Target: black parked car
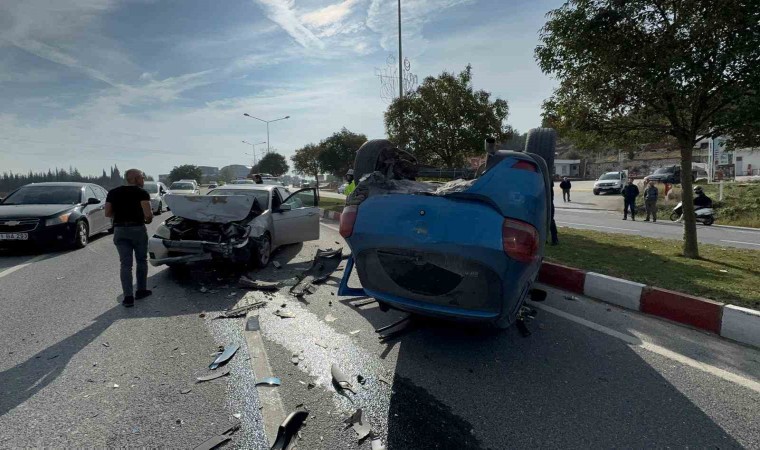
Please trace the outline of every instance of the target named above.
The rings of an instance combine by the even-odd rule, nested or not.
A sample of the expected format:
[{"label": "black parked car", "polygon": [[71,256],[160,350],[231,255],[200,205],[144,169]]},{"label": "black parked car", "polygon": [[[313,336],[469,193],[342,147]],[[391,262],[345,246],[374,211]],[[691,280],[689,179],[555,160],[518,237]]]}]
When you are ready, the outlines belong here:
[{"label": "black parked car", "polygon": [[[652,174],[646,177],[645,178],[645,182],[652,181],[671,184],[681,184],[681,169],[679,165],[672,165],[659,168]],[[697,171],[692,171],[692,181],[696,180]]]},{"label": "black parked car", "polygon": [[58,244],[79,248],[86,246],[91,236],[112,230],[112,220],[105,217],[105,203],[107,191],[98,185],[86,183],[38,183],[26,185],[12,192],[0,202],[0,246],[7,246],[11,244],[33,243],[42,248]]}]

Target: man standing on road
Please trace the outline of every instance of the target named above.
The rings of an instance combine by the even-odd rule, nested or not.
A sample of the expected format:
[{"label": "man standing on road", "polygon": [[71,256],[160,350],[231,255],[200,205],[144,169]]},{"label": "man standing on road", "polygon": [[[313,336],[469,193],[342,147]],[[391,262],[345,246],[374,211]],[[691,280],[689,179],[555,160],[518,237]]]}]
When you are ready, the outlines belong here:
[{"label": "man standing on road", "polygon": [[570,202],[570,195],[571,183],[567,177],[563,177],[563,179],[559,186],[562,190],[563,196],[563,201],[566,202]]},{"label": "man standing on road", "polygon": [[631,217],[632,220],[635,221],[635,201],[639,194],[639,190],[637,186],[633,183],[633,178],[629,178],[627,184],[622,190],[622,194],[624,198],[624,215],[623,220],[627,220],[628,209],[630,209]]},{"label": "man standing on road", "polygon": [[[153,217],[149,194],[143,189],[144,183],[144,173],[137,169],[128,169],[125,174],[127,185],[112,189],[107,195],[105,209],[106,217],[113,218],[114,232],[114,240],[120,259],[120,277],[124,297],[122,303],[125,307],[133,307],[135,298],[141,299],[153,294],[147,287],[147,266],[148,238],[146,225],[152,222]],[[132,282],[133,252],[136,265],[137,290],[134,296]]]},{"label": "man standing on road", "polygon": [[261,175],[259,174],[255,174],[254,177],[254,183],[257,184],[263,184],[263,180]]},{"label": "man standing on road", "polygon": [[657,209],[658,189],[655,185],[654,181],[649,181],[648,185],[644,191],[644,197],[646,213],[646,217],[645,221],[650,221],[650,212],[652,217],[652,222],[657,222]]}]

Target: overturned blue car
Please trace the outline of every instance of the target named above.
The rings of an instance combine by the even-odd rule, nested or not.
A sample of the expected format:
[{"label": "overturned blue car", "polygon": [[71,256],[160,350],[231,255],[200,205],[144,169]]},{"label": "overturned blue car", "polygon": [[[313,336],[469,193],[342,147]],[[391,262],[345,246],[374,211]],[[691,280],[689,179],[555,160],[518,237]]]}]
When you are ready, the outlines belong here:
[{"label": "overturned blue car", "polygon": [[[486,162],[473,179],[459,179],[443,184],[416,181],[419,171],[414,157],[396,148],[387,139],[366,142],[357,153],[354,170],[359,183],[351,195],[341,216],[340,231],[352,251],[339,290],[339,295],[375,297],[381,305],[422,315],[489,323],[505,329],[518,319],[522,305],[532,289],[542,261],[552,213],[551,172],[557,135],[553,129],[540,128],[529,131],[525,151],[497,150],[493,139],[486,139]],[[363,289],[349,288],[349,279],[355,267]]]}]

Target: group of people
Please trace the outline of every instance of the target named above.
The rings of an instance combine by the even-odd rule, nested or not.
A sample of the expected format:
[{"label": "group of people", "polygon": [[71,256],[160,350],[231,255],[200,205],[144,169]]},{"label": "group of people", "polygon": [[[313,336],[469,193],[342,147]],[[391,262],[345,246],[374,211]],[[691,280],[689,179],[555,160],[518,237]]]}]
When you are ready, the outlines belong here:
[{"label": "group of people", "polygon": [[[636,205],[636,199],[640,194],[639,188],[633,182],[633,178],[629,178],[627,183],[622,190],[622,194],[624,198],[624,213],[623,220],[627,220],[628,213],[630,212],[631,220],[635,221]],[[650,221],[650,216],[653,223],[657,221],[657,203],[659,192],[654,181],[649,181],[643,193],[646,216],[645,221]],[[694,203],[695,209],[703,208],[712,206],[712,201],[704,192],[702,186],[697,186],[693,188],[694,196]],[[678,220],[679,222],[683,220],[683,215]]]}]

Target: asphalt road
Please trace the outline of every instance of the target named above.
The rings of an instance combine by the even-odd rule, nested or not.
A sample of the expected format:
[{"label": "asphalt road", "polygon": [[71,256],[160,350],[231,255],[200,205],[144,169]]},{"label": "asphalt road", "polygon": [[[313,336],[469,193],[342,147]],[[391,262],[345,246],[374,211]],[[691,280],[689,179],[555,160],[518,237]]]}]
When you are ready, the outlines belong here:
[{"label": "asphalt road", "polygon": [[[670,221],[668,217],[660,217],[656,223],[644,222],[645,215],[637,215],[637,221],[622,221],[622,198],[618,195],[609,194],[595,196],[592,191],[593,182],[589,181],[573,182],[571,193],[571,202],[564,202],[561,191],[555,182],[555,220],[559,226],[608,232],[639,235],[646,237],[683,240],[683,225]],[[707,226],[697,224],[698,240],[703,243],[760,250],[760,230],[722,226],[718,224]]]},{"label": "asphalt road", "polygon": [[[355,308],[355,299],[335,296],[340,271],[301,300],[288,296],[286,288],[272,295],[235,288],[240,272],[231,267],[203,265],[182,273],[151,267],[149,285],[155,293],[129,310],[119,306],[118,262],[110,236],[102,236],[84,250],[35,255],[0,255],[0,312],[4,320],[0,336],[5,355],[0,365],[0,429],[4,429],[1,447],[156,447],[191,448],[240,420],[242,425],[229,447],[266,449],[261,408],[243,334],[244,319],[211,320],[219,311],[235,304],[263,299],[268,303],[258,313],[269,365],[282,382],[279,392],[286,412],[305,407],[311,412],[297,449],[371,449],[369,439],[358,445],[356,433],[342,423],[358,406],[388,449],[492,449],[538,447],[683,447],[760,448],[760,351],[689,329],[582,298],[565,299],[562,292],[552,291],[529,326],[534,333],[525,339],[514,328],[501,333],[447,322],[414,320],[410,330],[382,344],[373,329],[394,322],[402,313],[380,311],[376,303]],[[321,226],[321,240],[283,248],[272,257],[282,265],[250,274],[259,280],[288,280],[307,268],[317,248],[345,246],[332,222]],[[241,344],[241,349],[228,366],[232,375],[209,383],[193,384],[195,377],[206,373],[218,345]],[[330,365],[335,363],[353,380],[361,374],[367,383],[354,382],[356,395],[339,396],[330,384]],[[283,319],[273,314],[277,309],[289,311],[296,317]]]}]

